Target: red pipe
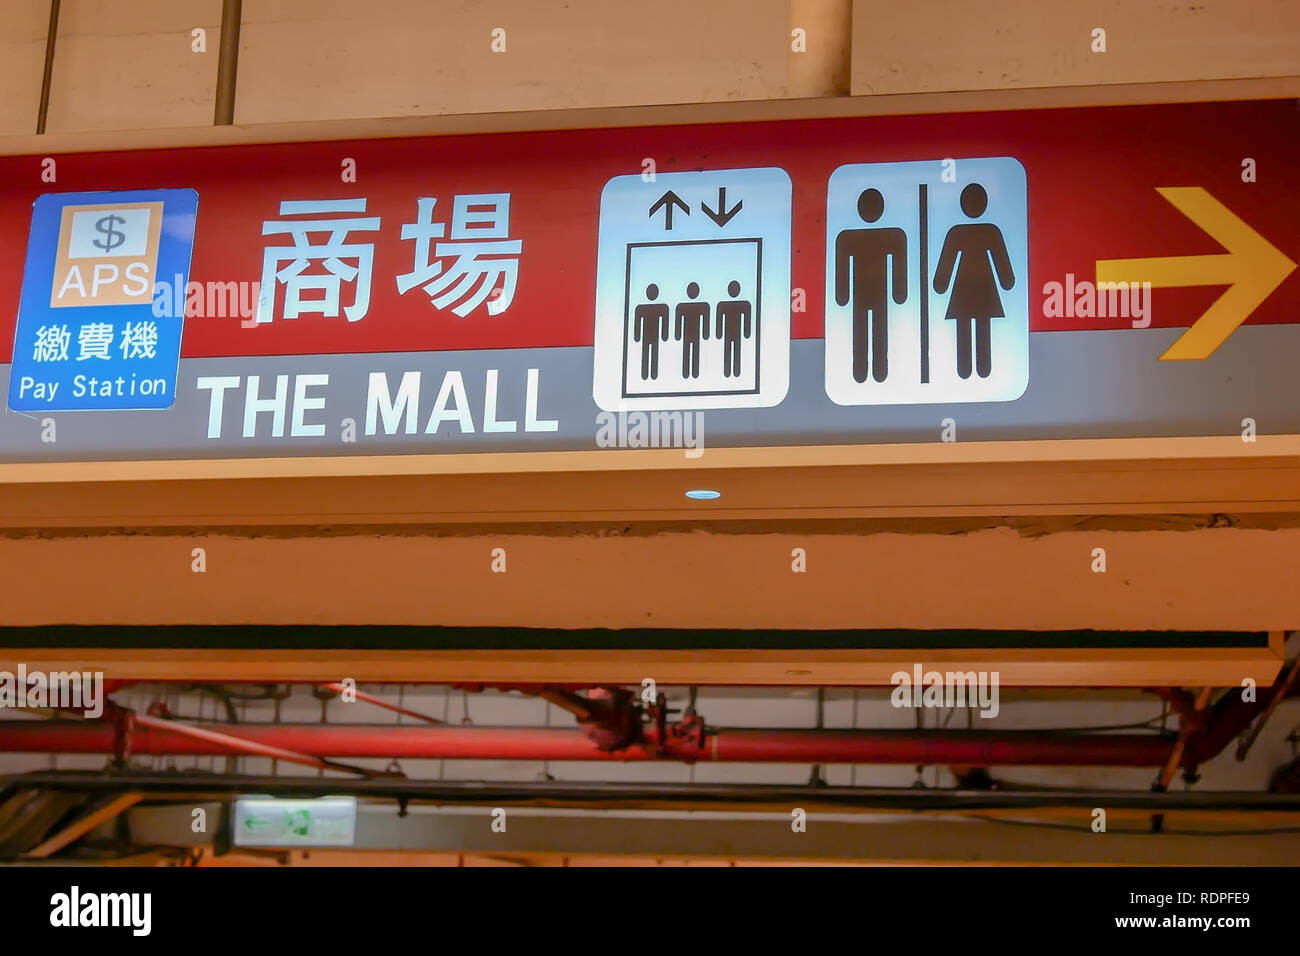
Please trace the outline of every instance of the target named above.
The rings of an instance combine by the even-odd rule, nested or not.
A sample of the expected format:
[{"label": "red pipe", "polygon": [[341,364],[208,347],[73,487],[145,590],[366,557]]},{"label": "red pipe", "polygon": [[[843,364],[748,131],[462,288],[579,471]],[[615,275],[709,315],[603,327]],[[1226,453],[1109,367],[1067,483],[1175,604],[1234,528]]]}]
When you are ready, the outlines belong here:
[{"label": "red pipe", "polygon": [[[657,728],[646,726],[643,741],[613,752],[601,750],[583,729],[419,726],[291,725],[208,724],[204,729],[261,746],[325,757],[371,757],[453,759],[636,761],[663,759],[709,762],[739,762],[1104,766],[1163,766],[1172,751],[1173,740],[1154,735],[1068,734],[1017,732],[721,729],[709,732],[702,740],[669,734],[660,748]],[[106,721],[0,721],[0,752],[113,753],[115,728]],[[155,726],[137,726],[131,736],[130,753],[142,755],[225,755],[243,752],[232,745]]]},{"label": "red pipe", "polygon": [[[250,754],[256,756],[264,756],[321,769],[345,769],[357,772],[357,768],[342,767],[317,757],[289,750],[269,744],[250,740],[225,732],[224,725],[209,724],[205,727],[184,722],[169,720],[145,714],[132,713],[130,719],[133,725],[130,738],[133,745],[141,728],[158,731],[169,736],[181,735],[190,740],[199,741],[221,748],[220,752],[235,755]],[[222,727],[221,732],[213,728]]]},{"label": "red pipe", "polygon": [[1280,684],[1255,688],[1255,699],[1247,701],[1241,689],[1231,688],[1206,714],[1202,730],[1188,738],[1183,764],[1191,770],[1216,756],[1250,727],[1258,717],[1269,712],[1269,706],[1274,697],[1279,695],[1283,698],[1300,696],[1300,684]]}]

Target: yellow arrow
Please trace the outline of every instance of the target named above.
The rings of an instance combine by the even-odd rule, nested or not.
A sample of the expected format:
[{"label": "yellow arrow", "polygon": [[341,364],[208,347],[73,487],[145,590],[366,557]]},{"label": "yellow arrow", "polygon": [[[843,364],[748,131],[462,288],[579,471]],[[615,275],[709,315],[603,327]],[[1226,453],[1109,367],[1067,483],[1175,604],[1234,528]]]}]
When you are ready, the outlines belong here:
[{"label": "yellow arrow", "polygon": [[1194,360],[1207,358],[1268,297],[1297,266],[1293,262],[1202,187],[1164,187],[1156,191],[1229,251],[1225,254],[1195,256],[1102,260],[1096,261],[1096,282],[1150,283],[1154,287],[1229,286],[1211,306],[1159,359],[1164,360]]}]

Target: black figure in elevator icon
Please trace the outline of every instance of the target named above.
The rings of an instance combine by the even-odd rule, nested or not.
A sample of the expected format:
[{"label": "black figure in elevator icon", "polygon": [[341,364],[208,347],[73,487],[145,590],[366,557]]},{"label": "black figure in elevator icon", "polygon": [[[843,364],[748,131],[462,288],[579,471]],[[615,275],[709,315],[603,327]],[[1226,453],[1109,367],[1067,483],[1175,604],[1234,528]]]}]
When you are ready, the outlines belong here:
[{"label": "black figure in elevator icon", "polygon": [[641,343],[641,377],[643,381],[658,378],[659,348],[660,342],[668,340],[669,330],[669,308],[667,304],[656,301],[659,294],[658,286],[652,282],[646,289],[646,302],[637,306],[634,313],[633,340]]},{"label": "black figure in elevator icon", "polygon": [[[868,378],[868,361],[870,356],[870,373],[876,382],[883,382],[888,374],[888,301],[891,291],[894,302],[901,306],[907,298],[907,239],[904,231],[896,227],[846,229],[839,233],[835,242],[835,301],[839,306],[851,305],[852,325],[853,377],[860,384]],[[857,205],[859,215],[866,224],[876,222],[884,212],[884,199],[879,190],[872,188],[861,192]]]},{"label": "black figure in elevator icon", "polygon": [[[994,223],[962,223],[952,227],[947,233],[936,269],[934,288],[939,295],[946,292],[955,266],[956,272],[946,318],[956,322],[957,342],[957,372],[962,379],[969,379],[972,369],[972,325],[974,329],[975,368],[981,378],[990,376],[992,359],[991,318],[1006,316],[997,285],[1008,292],[1014,287],[1015,279],[1002,232]],[[988,198],[985,189],[977,183],[971,183],[962,190],[960,201],[962,211],[969,219],[977,219],[987,210]]]},{"label": "black figure in elevator icon", "polygon": [[750,338],[753,331],[752,305],[750,301],[737,298],[742,290],[739,281],[733,280],[728,283],[727,292],[732,300],[719,302],[716,307],[716,336],[723,342],[723,377],[741,376],[741,349],[742,339]]},{"label": "black figure in elevator icon", "polygon": [[689,301],[679,303],[675,308],[674,338],[682,343],[682,378],[698,378],[700,367],[700,350],[701,334],[705,340],[709,338],[709,323],[711,308],[709,302],[697,301],[701,290],[697,282],[690,282],[686,290]]}]

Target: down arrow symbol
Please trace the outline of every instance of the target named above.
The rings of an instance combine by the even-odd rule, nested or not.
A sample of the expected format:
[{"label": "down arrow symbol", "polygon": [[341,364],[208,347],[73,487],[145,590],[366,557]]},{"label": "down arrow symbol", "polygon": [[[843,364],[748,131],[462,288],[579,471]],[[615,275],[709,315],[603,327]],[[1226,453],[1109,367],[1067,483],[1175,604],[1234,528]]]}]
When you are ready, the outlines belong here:
[{"label": "down arrow symbol", "polygon": [[743,206],[743,200],[737,202],[731,210],[726,210],[726,187],[719,187],[718,208],[716,212],[708,207],[707,204],[701,203],[701,210],[720,227],[725,227],[730,220],[738,213]]}]

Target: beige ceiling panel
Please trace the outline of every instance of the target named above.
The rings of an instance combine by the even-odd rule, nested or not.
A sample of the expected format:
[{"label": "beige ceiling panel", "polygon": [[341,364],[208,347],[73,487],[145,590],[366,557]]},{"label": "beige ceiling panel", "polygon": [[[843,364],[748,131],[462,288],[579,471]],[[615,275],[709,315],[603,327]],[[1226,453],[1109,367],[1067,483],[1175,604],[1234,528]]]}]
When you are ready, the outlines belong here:
[{"label": "beige ceiling panel", "polygon": [[5,94],[0,100],[0,134],[30,134],[36,131],[43,74],[46,38],[50,13],[50,0],[7,0],[0,13],[0,78]]},{"label": "beige ceiling panel", "polygon": [[[48,132],[119,130],[211,125],[213,118],[222,0],[62,0],[47,124]],[[205,29],[204,52],[195,52],[194,29]]]},{"label": "beige ceiling panel", "polygon": [[[1195,5],[1107,0],[1083,3],[1068,0],[931,0],[923,4],[888,4],[873,0],[855,0],[853,19],[852,93],[882,94],[1286,76],[1300,73],[1300,4],[1293,0],[1203,0]],[[1105,52],[1093,52],[1095,30],[1105,30]]]},{"label": "beige ceiling panel", "polygon": [[517,0],[429,3],[424,0],[324,0],[310,4],[286,0],[244,0],[236,123],[756,99],[785,96],[789,34],[787,3],[776,0],[661,0],[653,4],[608,3],[603,0],[570,0],[564,4]]}]

